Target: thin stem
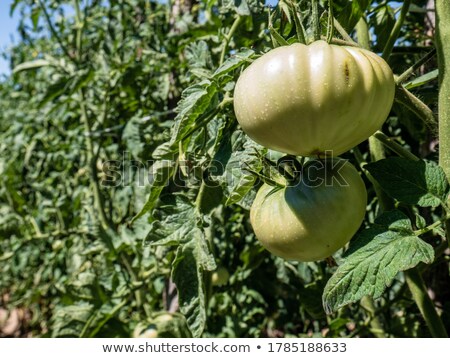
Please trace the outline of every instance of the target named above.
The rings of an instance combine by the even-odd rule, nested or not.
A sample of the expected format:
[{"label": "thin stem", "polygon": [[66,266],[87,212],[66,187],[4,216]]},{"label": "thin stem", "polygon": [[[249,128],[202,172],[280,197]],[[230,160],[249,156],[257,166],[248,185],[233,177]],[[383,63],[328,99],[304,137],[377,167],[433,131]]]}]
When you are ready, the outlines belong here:
[{"label": "thin stem", "polygon": [[[420,272],[417,268],[413,268],[405,272],[405,276],[407,284],[412,294],[413,298],[426,322],[432,336],[435,337],[447,337],[447,333],[430,297],[429,297]],[[391,149],[397,152],[398,154],[413,160],[419,160],[419,159],[399,145],[391,140],[381,132],[378,132],[373,135]],[[429,231],[441,224],[433,223],[428,227]],[[428,232],[423,229],[416,232],[418,234],[422,234]],[[386,206],[381,208],[385,210]]]},{"label": "thin stem", "polygon": [[81,235],[90,234],[88,233],[90,232],[77,229],[69,229],[65,230],[58,230],[48,233],[42,234],[44,233],[38,233],[35,235],[30,238],[32,239],[39,239],[39,240],[58,237],[64,237],[72,235]]},{"label": "thin stem", "polygon": [[421,275],[416,267],[405,272],[405,276],[407,284],[416,303],[431,333],[432,337],[437,338],[447,338],[448,336],[445,328],[438,314],[432,301],[429,296]]},{"label": "thin stem", "polygon": [[[379,203],[379,207],[381,211],[387,211],[392,210],[396,207],[393,199],[383,190],[376,180],[372,180],[373,186]],[[378,140],[373,136],[369,138],[369,149],[372,163],[385,158],[385,152],[384,147],[381,141]]]},{"label": "thin stem", "polygon": [[268,28],[272,37],[272,41],[274,42],[274,46],[286,46],[290,44],[279,34],[275,28],[273,28],[272,24],[269,23]]},{"label": "thin stem", "polygon": [[73,61],[73,58],[69,53],[66,47],[63,43],[61,38],[58,33],[54,27],[50,17],[42,1],[43,0],[39,0],[39,4],[43,12],[50,30],[50,31],[57,41],[59,45],[63,51],[66,57],[72,61]]},{"label": "thin stem", "polygon": [[437,45],[439,76],[439,101],[438,105],[439,109],[439,164],[444,170],[450,181],[450,72],[450,2],[446,0],[436,0]]},{"label": "thin stem", "polygon": [[424,56],[400,75],[396,78],[396,83],[399,84],[403,83],[406,80],[418,69],[435,56],[436,52],[436,49],[433,49]]},{"label": "thin stem", "polygon": [[[127,271],[129,276],[133,282],[137,282],[138,278],[125,254],[117,252],[111,239],[116,235],[113,223],[106,215],[104,202],[98,180],[98,174],[96,162],[99,151],[95,152],[93,139],[91,135],[91,127],[86,106],[86,99],[83,89],[78,90],[81,119],[83,124],[85,133],[86,155],[90,180],[93,189],[94,201],[99,217],[100,224],[103,230],[103,234],[104,240],[109,249],[113,251]],[[77,47],[77,51],[79,62],[82,58],[81,48],[82,40],[82,27],[77,28]],[[142,290],[136,290],[134,293],[138,307],[141,307],[143,302],[142,297]],[[76,12],[76,20],[78,24],[81,24],[81,11],[77,11]],[[74,0],[76,7],[79,10],[78,0]],[[129,279],[123,273],[125,280]],[[130,283],[127,285],[131,288]]]},{"label": "thin stem", "polygon": [[422,235],[430,231],[431,231],[440,226],[450,219],[450,215],[447,215],[446,217],[433,223],[422,229],[421,229],[414,231],[414,234],[418,236],[421,235]]},{"label": "thin stem", "polygon": [[320,23],[318,5],[318,0],[313,0],[311,1],[312,5],[312,15],[313,33],[313,37],[314,41],[316,41],[320,39],[321,34],[320,27]]},{"label": "thin stem", "polygon": [[378,318],[375,304],[373,298],[369,296],[366,296],[361,299],[361,306],[369,313],[370,319],[371,332],[378,338],[382,338],[386,337],[386,333],[385,332],[382,324],[379,318]]},{"label": "thin stem", "polygon": [[268,27],[270,34],[271,41],[272,43],[272,47],[275,48],[279,46],[279,45],[275,39],[274,36],[270,30],[273,26],[272,19],[274,12],[271,13],[271,8],[269,7],[267,8],[268,14]]},{"label": "thin stem", "polygon": [[[381,187],[375,179],[368,172],[366,175],[372,183],[378,200],[380,210],[391,210],[395,207],[394,202],[386,193]],[[356,30],[358,42],[362,48],[369,50],[370,48],[370,40],[369,29],[364,15],[358,22],[356,26]],[[383,144],[379,141],[373,136],[369,137],[369,148],[371,160],[373,162],[380,160],[385,158],[385,153],[384,149]]]},{"label": "thin stem", "polygon": [[407,13],[408,13],[411,1],[412,0],[404,0],[400,14],[396,22],[386,43],[381,57],[387,61],[389,58],[392,52],[392,50],[400,32],[400,30],[404,22]]},{"label": "thin stem", "polygon": [[358,22],[356,26],[356,32],[359,45],[363,48],[369,50],[370,48],[370,38],[369,29],[367,23],[367,22],[364,16],[362,16]]},{"label": "thin stem", "polygon": [[399,155],[399,156],[415,161],[421,160],[419,158],[406,149],[401,146],[401,145],[397,143],[380,131],[377,131],[373,136],[381,142],[388,148]]},{"label": "thin stem", "polygon": [[[333,44],[344,46],[355,47],[361,47],[356,42],[352,41],[353,42],[348,42],[348,41],[336,38],[332,38],[330,43]],[[327,39],[325,36],[321,36],[321,39],[325,41],[327,41]]]},{"label": "thin stem", "polygon": [[[366,175],[372,183],[379,203],[380,210],[392,210],[394,207],[394,202],[385,192],[378,183],[371,175],[370,173],[366,173]],[[362,48],[366,49],[370,49],[370,38],[368,26],[365,17],[361,17],[361,18],[357,24],[356,30],[358,41]],[[380,160],[385,158],[385,153],[383,145],[372,136],[369,139],[369,148],[371,160],[372,162]]]},{"label": "thin stem", "polygon": [[81,11],[79,3],[79,0],[74,0],[74,5],[76,16],[76,25],[77,29],[76,36],[77,59],[80,63],[81,60],[82,48],[82,34],[83,24],[81,15]]},{"label": "thin stem", "polygon": [[333,0],[328,0],[328,15],[327,34],[327,43],[331,43],[331,41],[334,35],[334,24],[333,5]]},{"label": "thin stem", "polygon": [[424,103],[401,85],[396,85],[395,96],[395,101],[403,105],[414,113],[430,128],[434,128],[438,122],[432,110]]},{"label": "thin stem", "polygon": [[306,31],[303,25],[303,21],[300,9],[297,3],[290,1],[290,3],[292,7],[294,20],[296,28],[297,38],[299,42],[299,43],[306,44]]},{"label": "thin stem", "polygon": [[[436,0],[436,44],[438,56],[439,80],[439,95],[438,100],[439,122],[439,163],[446,174],[448,180],[450,181],[450,83],[450,76],[449,72],[450,68],[450,2],[447,0]],[[446,223],[446,236],[448,244],[450,245],[450,219]],[[447,205],[450,206],[450,199],[449,197]]]},{"label": "thin stem", "polygon": [[226,52],[228,48],[229,42],[230,42],[232,37],[236,31],[242,19],[242,17],[238,15],[237,16],[232,25],[228,34],[224,36],[224,39],[222,45],[222,49],[220,57],[219,66],[223,64],[225,57]]},{"label": "thin stem", "polygon": [[[432,301],[428,295],[427,290],[423,282],[421,274],[417,268],[413,268],[405,272],[405,276],[407,284],[412,294],[413,298],[426,322],[432,336],[435,337],[448,337],[443,324],[436,310]],[[420,160],[418,158],[382,133],[379,130],[374,136],[381,141],[381,142],[401,156],[414,160]],[[441,222],[432,224],[428,227],[414,232],[419,235],[431,230],[440,225]]]},{"label": "thin stem", "polygon": [[[91,136],[85,135],[85,140],[87,151],[86,155],[87,157],[89,173],[92,187],[93,187],[94,201],[96,205],[99,215],[99,219],[102,226],[104,230],[112,228],[112,225],[106,216],[105,212],[103,199],[99,185],[98,180],[98,175],[96,163],[96,158],[93,141]],[[85,104],[85,96],[83,90],[79,90],[80,101],[81,117],[84,126],[84,130],[86,134],[90,133],[91,129],[90,123],[88,118],[87,111]]]},{"label": "thin stem", "polygon": [[220,111],[223,108],[227,105],[231,103],[229,98],[225,98],[218,106],[209,112],[201,119],[189,130],[187,132],[181,139],[181,141],[182,141],[187,138],[193,133],[199,129],[202,128],[212,120]]},{"label": "thin stem", "polygon": [[334,18],[334,26],[335,28],[343,38],[346,41],[350,43],[354,46],[359,46],[359,44],[353,40],[349,34],[348,34],[344,28],[339,22],[338,20]]}]

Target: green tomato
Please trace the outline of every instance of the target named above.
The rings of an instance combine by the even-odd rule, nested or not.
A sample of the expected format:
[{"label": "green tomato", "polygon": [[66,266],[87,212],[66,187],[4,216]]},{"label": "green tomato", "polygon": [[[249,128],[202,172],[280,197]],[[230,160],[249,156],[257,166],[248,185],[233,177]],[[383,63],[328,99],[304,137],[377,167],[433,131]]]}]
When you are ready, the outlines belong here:
[{"label": "green tomato", "polygon": [[221,266],[218,269],[211,274],[211,281],[213,286],[221,286],[227,284],[228,281],[230,276],[228,271],[225,267]]},{"label": "green tomato", "polygon": [[263,246],[270,252],[287,260],[310,261],[320,260],[328,257],[348,243],[360,226],[364,218],[367,200],[367,194],[364,183],[356,169],[348,162],[338,158],[334,158],[323,161],[309,161],[303,169],[302,180],[296,185],[277,188],[264,184],[259,190],[250,210],[250,220],[256,236]]},{"label": "green tomato", "polygon": [[381,127],[388,115],[393,102],[395,86],[393,74],[388,64],[380,57],[372,52],[360,48],[327,44],[324,40],[307,45],[298,43],[273,49],[253,62],[241,75],[236,84],[234,95],[234,106],[236,117],[245,133],[258,143],[270,149],[295,155],[310,156],[332,151],[335,157],[365,140]]}]

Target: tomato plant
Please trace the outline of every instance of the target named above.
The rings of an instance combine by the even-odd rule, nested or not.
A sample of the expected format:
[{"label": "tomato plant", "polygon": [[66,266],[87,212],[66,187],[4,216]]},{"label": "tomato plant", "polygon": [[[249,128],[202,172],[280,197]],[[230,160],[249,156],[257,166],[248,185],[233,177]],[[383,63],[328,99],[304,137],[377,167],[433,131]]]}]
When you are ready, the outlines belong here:
[{"label": "tomato plant", "polygon": [[[20,25],[13,45],[0,44],[11,70],[0,78],[0,337],[128,337],[133,336],[196,337],[445,337],[450,327],[450,228],[450,103],[449,0],[424,1],[268,0],[207,0],[38,0],[0,1],[0,14],[8,14],[8,2]],[[351,186],[340,185],[340,171],[328,175],[317,166],[328,149],[346,161],[341,172]],[[334,179],[333,185],[313,185],[322,177]],[[304,164],[290,167],[285,159]],[[321,260],[330,254],[334,260]]]},{"label": "tomato plant", "polygon": [[328,257],[348,243],[362,223],[365,214],[367,195],[364,183],[356,169],[350,163],[337,159],[330,159],[323,161],[311,161],[306,164],[302,172],[303,177],[298,184],[287,186],[283,188],[275,188],[265,184],[260,188],[251,209],[250,215],[252,226],[259,241],[271,252],[288,260],[309,261],[321,260]]},{"label": "tomato plant", "polygon": [[265,147],[286,153],[305,156],[316,155],[331,151],[335,156],[339,155],[365,140],[381,127],[390,112],[394,97],[394,78],[389,65],[375,53],[359,48],[329,44],[321,40],[308,45],[298,43],[273,49],[256,60],[239,76],[234,93],[234,107],[237,119],[245,132],[253,139]]}]

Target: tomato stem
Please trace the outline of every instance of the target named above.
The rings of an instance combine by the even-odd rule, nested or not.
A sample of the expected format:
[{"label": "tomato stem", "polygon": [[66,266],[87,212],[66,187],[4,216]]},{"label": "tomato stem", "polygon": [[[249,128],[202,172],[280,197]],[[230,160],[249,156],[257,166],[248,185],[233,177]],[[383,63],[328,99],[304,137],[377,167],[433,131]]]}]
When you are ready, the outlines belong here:
[{"label": "tomato stem", "polygon": [[418,69],[435,56],[436,52],[436,49],[433,49],[424,56],[400,75],[396,78],[396,83],[399,84],[403,83],[406,80]]},{"label": "tomato stem", "polygon": [[298,182],[301,177],[302,170],[302,166],[295,156],[291,155],[287,155],[277,160],[276,168],[278,171],[286,180],[290,185],[294,185]]},{"label": "tomato stem", "polygon": [[343,39],[351,44],[351,46],[358,46],[359,48],[359,44],[353,40],[349,34],[348,34],[344,28],[336,18],[333,18],[333,21],[335,29],[336,29],[343,38]]},{"label": "tomato stem", "polygon": [[46,20],[48,26],[52,35],[56,40],[61,48],[64,54],[67,58],[73,62],[74,62],[74,57],[70,55],[67,49],[67,48],[62,41],[61,38],[53,25],[49,14],[42,0],[38,0],[39,5],[43,13]]},{"label": "tomato stem", "polygon": [[444,223],[450,219],[450,215],[447,215],[447,216],[440,220],[436,221],[433,223],[422,229],[416,230],[414,232],[415,235],[419,236],[431,231],[440,226]]},{"label": "tomato stem", "polygon": [[[379,141],[383,143],[386,147],[390,149],[394,152],[400,156],[411,160],[416,161],[420,160],[420,159],[408,150],[403,147],[392,139],[390,138],[382,132],[381,131],[377,131],[373,136],[374,137]],[[378,160],[382,158],[378,158],[377,160]]]},{"label": "tomato stem", "polygon": [[274,46],[276,47],[281,46],[286,46],[290,44],[279,34],[275,28],[273,28],[272,24],[269,24],[268,28],[272,37],[272,41]]},{"label": "tomato stem", "polygon": [[292,9],[294,20],[294,21],[296,28],[296,32],[299,43],[305,44],[307,43],[306,38],[307,40],[306,31],[303,25],[303,20],[301,12],[301,10],[298,5],[299,4],[292,2],[294,1],[289,1],[289,3]]},{"label": "tomato stem", "polygon": [[331,43],[331,41],[334,35],[334,24],[333,5],[333,0],[328,0],[328,15],[327,34],[327,43]]},{"label": "tomato stem", "polygon": [[[94,204],[97,210],[99,218],[101,230],[100,236],[111,251],[113,251],[127,271],[129,276],[127,278],[123,271],[124,279],[128,281],[127,286],[131,289],[130,278],[133,283],[138,281],[137,276],[127,257],[124,253],[119,253],[114,246],[112,240],[117,234],[115,231],[114,224],[111,218],[106,215],[105,206],[103,197],[98,180],[98,173],[96,163],[100,148],[100,144],[97,150],[94,149],[94,143],[91,136],[91,122],[87,111],[85,92],[83,88],[77,91],[80,110],[80,117],[84,127],[85,131],[86,158],[88,163],[88,168],[90,181],[93,191]],[[79,25],[77,31],[77,57],[80,62],[82,58],[82,50],[81,46],[82,42],[82,26]],[[137,289],[135,296],[138,307],[142,307],[142,291]],[[83,22],[81,11],[76,11],[75,19],[78,24],[82,24]],[[78,0],[74,0],[75,9],[79,8]],[[46,21],[50,22],[49,17]]]},{"label": "tomato stem", "polygon": [[438,123],[436,118],[432,110],[424,103],[401,85],[396,85],[395,97],[395,101],[401,104],[417,115],[428,127],[433,129]]},{"label": "tomato stem", "polygon": [[312,21],[313,33],[313,37],[314,41],[316,41],[320,40],[321,31],[320,26],[319,12],[318,5],[318,0],[313,0],[311,1],[312,5]]},{"label": "tomato stem", "polygon": [[225,57],[226,52],[230,41],[237,29],[242,19],[243,18],[239,15],[238,14],[232,25],[228,33],[224,37],[224,39],[222,43],[222,50],[220,55],[219,66],[223,64]]},{"label": "tomato stem", "polygon": [[[353,41],[351,42],[344,40],[336,38],[332,38],[330,43],[342,46],[356,47],[360,47],[359,44]],[[325,41],[328,39],[324,36],[321,36],[321,39]]]},{"label": "tomato stem", "polygon": [[366,296],[361,299],[361,307],[365,309],[368,313],[370,320],[370,331],[378,338],[385,338],[386,336],[383,326],[380,320],[377,315],[377,310],[373,298],[369,296]]},{"label": "tomato stem", "polygon": [[370,48],[370,36],[367,22],[364,16],[362,16],[358,22],[356,26],[356,30],[357,38],[358,42],[363,49],[369,50]]},{"label": "tomato stem", "polygon": [[[439,123],[439,163],[446,174],[448,180],[450,181],[450,83],[449,85],[450,77],[449,71],[450,67],[450,4],[448,0],[436,0],[436,44],[438,56],[439,80],[439,95],[438,99]],[[450,245],[450,219],[446,223],[446,235],[448,244]],[[447,206],[450,206],[450,198],[448,198]],[[447,208],[447,215],[450,213]]]},{"label": "tomato stem", "polygon": [[447,338],[448,336],[445,328],[436,310],[434,305],[427,292],[427,289],[424,283],[421,275],[417,268],[413,268],[405,272],[405,278],[412,295],[420,311],[426,322],[431,334],[435,338]]},{"label": "tomato stem", "polygon": [[411,0],[404,0],[401,10],[400,14],[396,22],[386,43],[381,57],[387,61],[389,58],[392,52],[392,50],[400,32],[400,30],[404,22],[407,13],[408,13],[411,2]]}]

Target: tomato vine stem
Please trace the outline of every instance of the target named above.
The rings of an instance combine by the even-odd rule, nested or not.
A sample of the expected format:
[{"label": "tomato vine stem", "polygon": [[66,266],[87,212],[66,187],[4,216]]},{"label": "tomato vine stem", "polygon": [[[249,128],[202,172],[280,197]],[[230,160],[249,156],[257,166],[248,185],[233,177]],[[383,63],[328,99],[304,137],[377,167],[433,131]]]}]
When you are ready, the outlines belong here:
[{"label": "tomato vine stem", "polygon": [[[437,312],[433,302],[428,294],[420,272],[418,268],[414,267],[405,272],[405,276],[406,282],[415,302],[426,322],[432,336],[435,337],[447,337],[447,333],[442,321]],[[392,150],[400,156],[416,161],[420,159],[384,134],[383,132],[377,131],[369,140],[370,153],[372,161],[382,160],[385,156],[384,148],[378,144],[380,143]],[[396,91],[396,100],[398,100],[398,94],[405,96],[407,105],[415,105],[414,108],[428,120],[431,112],[431,122],[435,118],[430,109],[413,95],[409,96],[407,91],[401,86],[396,85],[402,89]],[[367,176],[373,184],[379,201],[381,211],[389,210],[394,207],[393,200],[388,196],[371,176]],[[360,21],[357,26],[358,38],[363,47],[369,48],[369,37],[366,24]],[[432,230],[442,224],[440,220],[425,228],[414,232],[417,236]],[[400,28],[403,20],[396,22],[397,31],[391,34],[390,40],[394,39],[390,48],[389,55]],[[403,19],[409,7],[409,1],[405,1],[402,9]],[[359,153],[358,161],[361,161],[362,157]],[[388,53],[384,51],[384,56]]]},{"label": "tomato vine stem", "polygon": [[414,233],[417,236],[422,235],[429,232],[445,223],[448,220],[450,220],[450,215],[447,215],[447,216],[440,220],[438,220],[424,228],[423,229],[415,230]]},{"label": "tomato vine stem", "polygon": [[292,1],[289,1],[289,3],[293,13],[294,21],[296,28],[297,40],[298,38],[299,43],[305,44],[307,43],[306,38],[307,40],[306,31],[303,25],[303,20],[302,16],[301,11],[298,4]]},{"label": "tomato vine stem", "polygon": [[392,50],[400,32],[400,30],[404,22],[407,13],[408,13],[411,2],[411,0],[405,0],[403,3],[400,14],[392,30],[383,50],[382,56],[383,60],[384,58],[387,62],[392,52]]},{"label": "tomato vine stem", "polygon": [[401,104],[414,113],[430,128],[434,128],[438,122],[432,110],[424,103],[401,85],[396,85],[395,96],[395,101]]},{"label": "tomato vine stem", "polygon": [[[400,156],[411,160],[416,161],[420,160],[420,159],[408,150],[403,147],[392,139],[390,138],[382,132],[378,131],[372,136],[382,143],[388,148]],[[382,158],[377,159],[378,160]]]},{"label": "tomato vine stem", "polygon": [[406,80],[418,69],[436,55],[436,49],[433,49],[424,56],[400,75],[395,80],[397,84],[401,84],[402,83]]},{"label": "tomato vine stem", "polygon": [[[103,196],[100,187],[98,180],[98,173],[96,163],[98,157],[99,149],[95,152],[91,132],[91,126],[86,105],[85,93],[82,87],[78,91],[79,103],[81,115],[80,116],[85,129],[86,158],[87,158],[90,181],[93,191],[93,195],[94,203],[98,213],[102,232],[100,235],[109,249],[115,252],[130,277],[127,278],[123,272],[123,275],[127,281],[127,285],[131,290],[131,284],[129,278],[131,278],[132,282],[137,282],[138,278],[126,255],[117,251],[113,244],[112,239],[116,234],[113,222],[106,214]],[[82,59],[82,35],[83,27],[78,25],[76,39],[77,37],[77,58],[80,63]],[[78,0],[74,0],[74,6],[76,10],[76,22],[80,25],[83,21],[81,17],[83,15],[79,9],[79,5]],[[134,292],[137,304],[140,308],[143,302],[142,297],[142,290],[138,290]]]},{"label": "tomato vine stem", "polygon": [[[432,336],[435,337],[447,337],[447,333],[440,317],[437,312],[433,302],[428,294],[420,272],[417,267],[414,267],[404,272],[407,284],[413,298],[426,322]],[[406,157],[412,160],[419,160],[419,158],[412,154],[397,143],[394,142],[382,132],[378,131],[373,136],[381,141],[381,142],[401,156]],[[442,224],[442,221],[438,221],[421,230],[415,231],[414,234],[422,234],[427,232]],[[383,211],[387,209],[384,203],[380,199],[380,206]],[[384,153],[377,153],[380,155],[384,156]],[[393,200],[389,198],[391,202]]]},{"label": "tomato vine stem", "polygon": [[220,55],[219,66],[223,64],[225,57],[226,52],[228,48],[229,43],[231,40],[239,25],[242,20],[242,17],[238,14],[232,25],[229,31],[224,37],[224,39],[222,45],[222,50]]},{"label": "tomato vine stem", "polygon": [[334,35],[334,24],[333,5],[333,0],[328,0],[328,15],[327,34],[327,43],[331,43],[331,41]]},{"label": "tomato vine stem", "polygon": [[421,275],[417,268],[414,268],[407,271],[405,274],[406,281],[413,297],[418,306],[420,311],[426,322],[431,334],[435,338],[447,338],[448,336],[444,326],[438,314],[437,313],[433,303],[429,296]]},{"label": "tomato vine stem", "polygon": [[272,40],[274,47],[282,46],[286,46],[290,44],[278,33],[278,31],[271,25],[273,24],[269,23],[268,28],[272,37]]},{"label": "tomato vine stem", "polygon": [[313,36],[313,40],[317,42],[320,38],[321,33],[320,26],[319,12],[318,5],[318,0],[313,0],[311,1],[312,7],[312,16]]},{"label": "tomato vine stem", "polygon": [[49,13],[48,13],[46,8],[42,1],[43,0],[38,0],[39,5],[43,13],[51,33],[55,38],[62,50],[64,54],[67,58],[73,62],[74,62],[74,58],[69,53],[66,46],[64,44],[61,39],[61,38],[52,23]]},{"label": "tomato vine stem", "polygon": [[333,18],[333,21],[334,27],[339,33],[343,38],[346,41],[352,45],[350,46],[355,46],[360,47],[360,45],[352,39],[352,37],[348,34],[344,28],[336,18]]},{"label": "tomato vine stem", "polygon": [[[450,77],[449,71],[450,69],[450,23],[450,3],[446,0],[436,0],[436,44],[438,56],[439,80],[438,108],[439,114],[439,163],[446,174],[448,180],[450,181],[450,83],[449,85]],[[450,219],[446,223],[446,235],[448,244],[450,245]],[[446,205],[450,206],[450,197]],[[447,215],[450,213],[447,208]]]}]

